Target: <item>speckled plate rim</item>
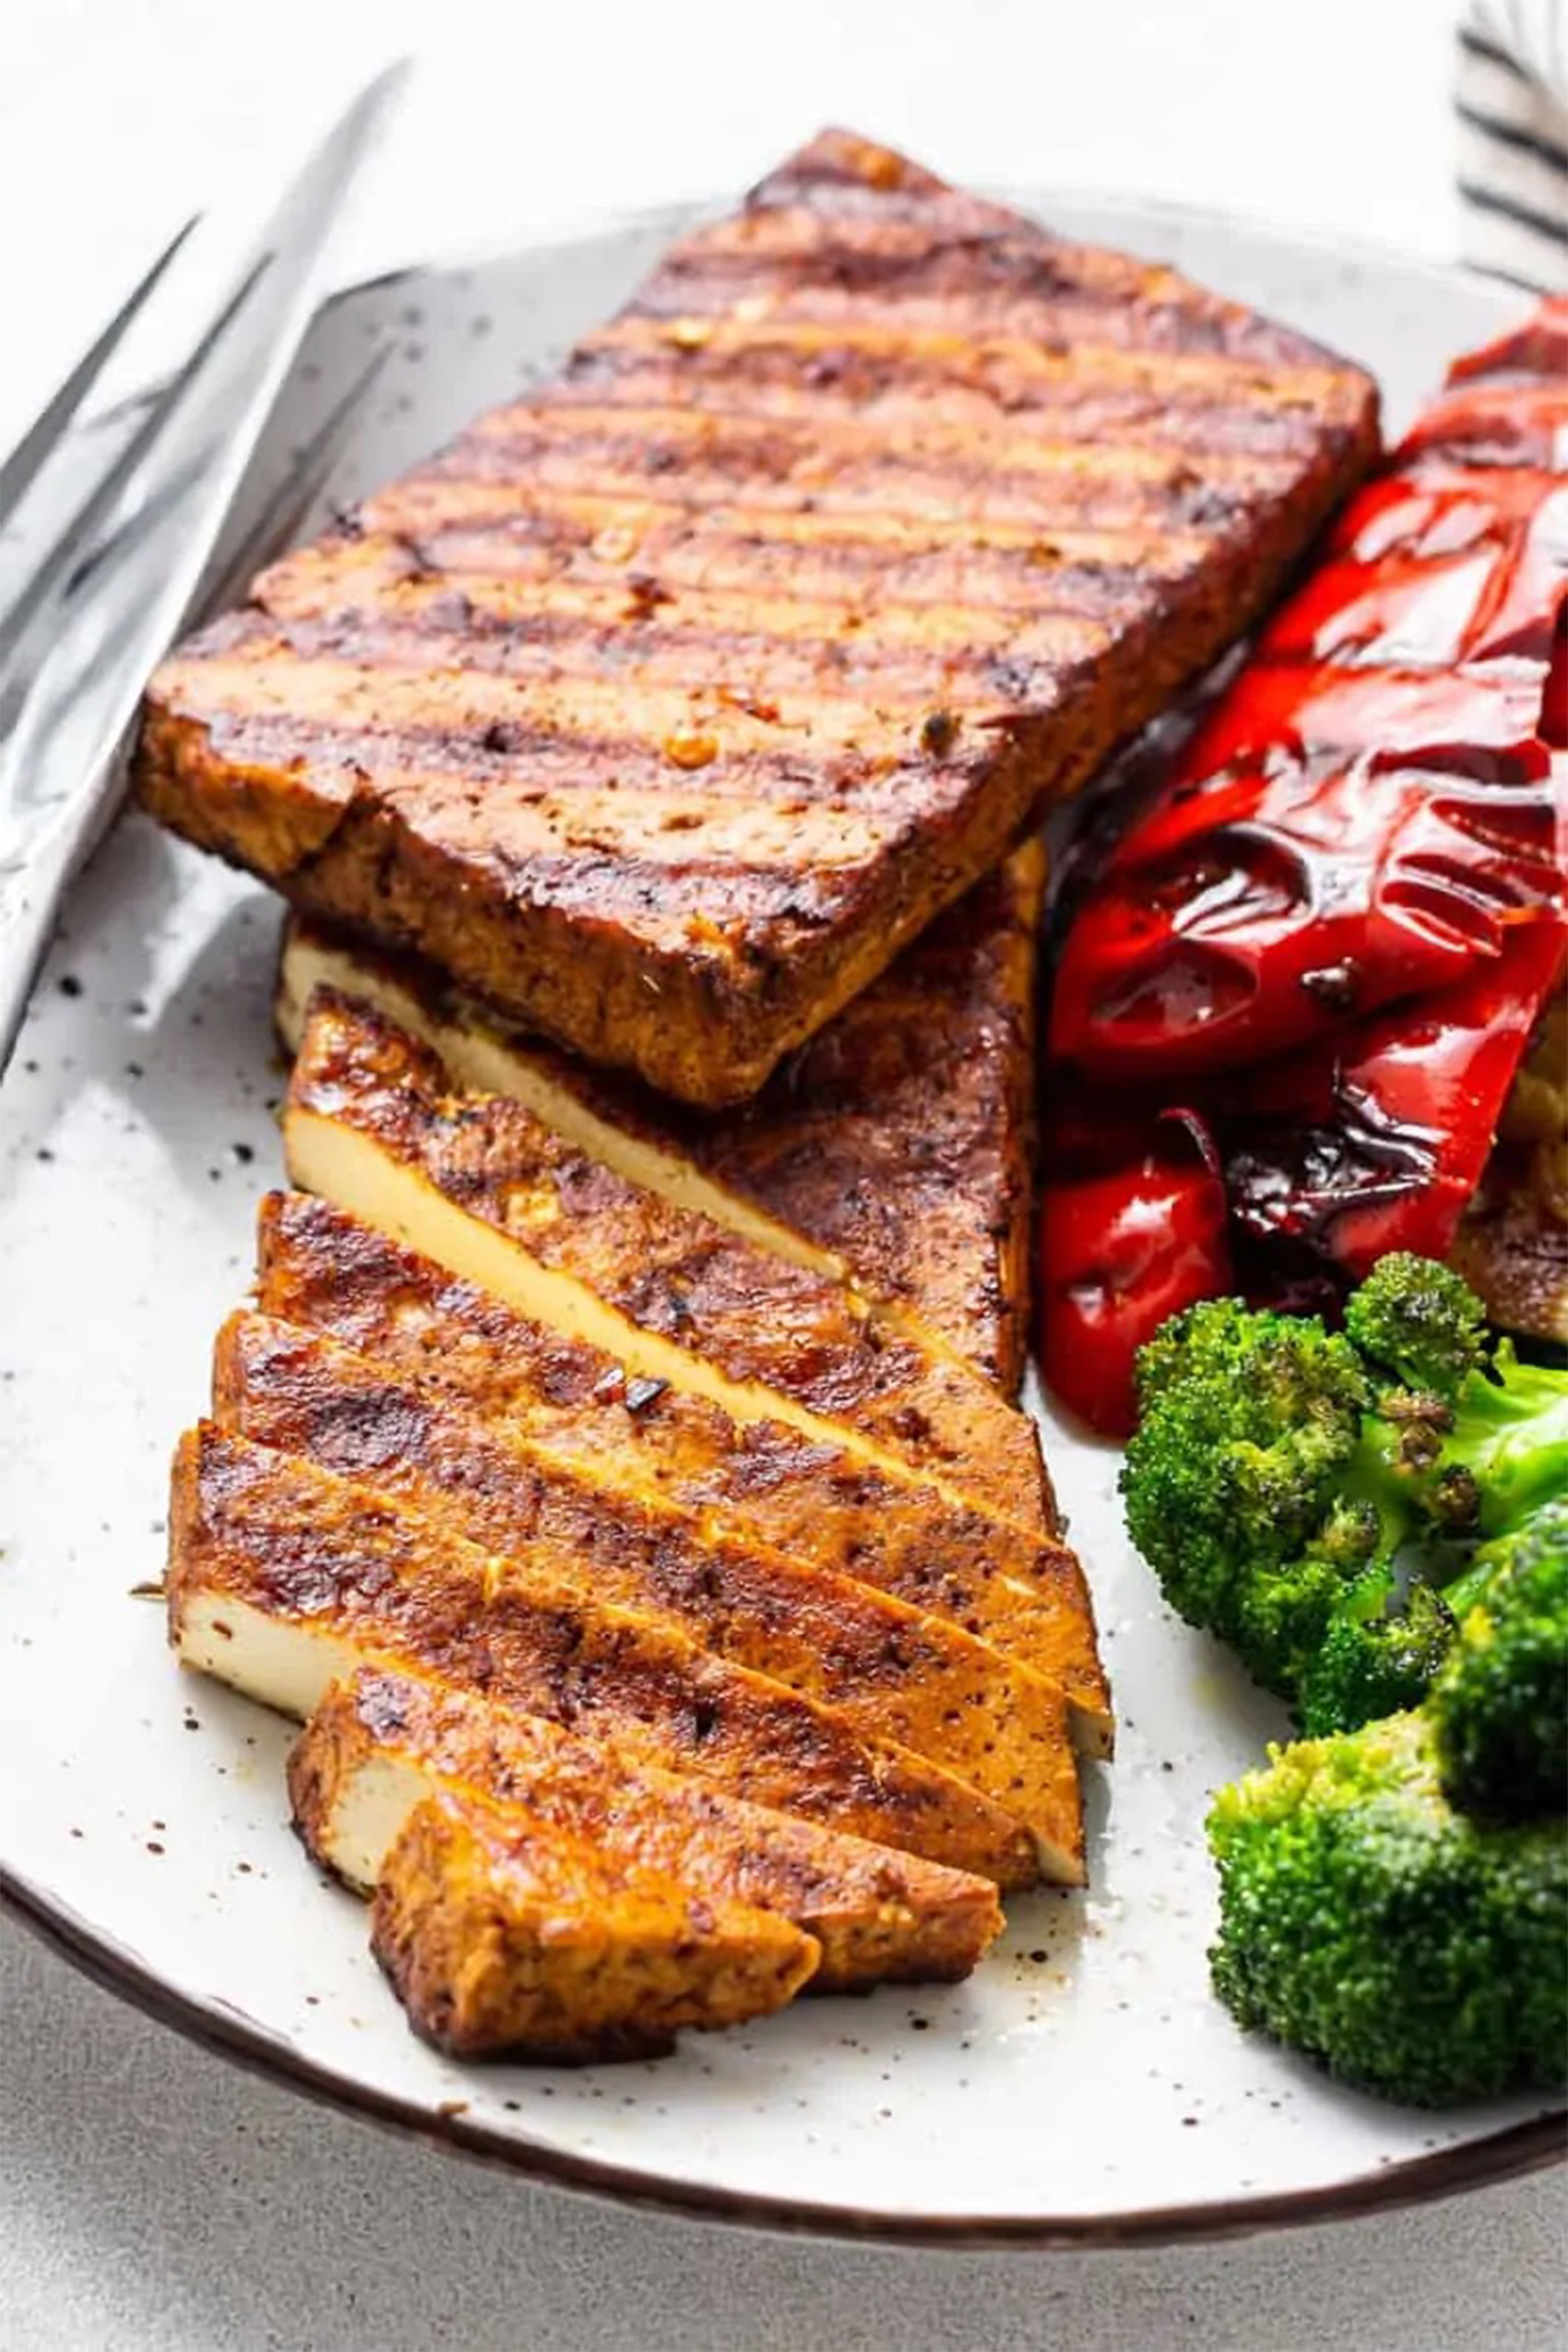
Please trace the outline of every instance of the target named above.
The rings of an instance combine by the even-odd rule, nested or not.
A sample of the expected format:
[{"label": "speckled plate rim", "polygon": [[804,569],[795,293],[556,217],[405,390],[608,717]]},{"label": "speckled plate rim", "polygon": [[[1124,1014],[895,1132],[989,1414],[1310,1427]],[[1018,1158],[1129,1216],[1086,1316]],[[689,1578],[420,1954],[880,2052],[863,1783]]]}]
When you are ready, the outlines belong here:
[{"label": "speckled plate rim", "polygon": [[1146,2209],[1107,2216],[893,2215],[691,2183],[518,2139],[383,2091],[309,2059],[220,2000],[202,2002],[178,1991],[130,1951],[0,1866],[0,1907],[83,1975],[188,2041],[264,2079],[385,2130],[549,2187],[677,2217],[826,2240],[952,2251],[1114,2251],[1212,2242],[1373,2215],[1495,2186],[1551,2166],[1568,2155],[1568,2109],[1550,2110],[1488,2136],[1316,2189]]},{"label": "speckled plate rim", "polygon": [[[531,2182],[658,2214],[826,2241],[905,2246],[933,2251],[1109,2251],[1216,2242],[1380,2215],[1503,2184],[1568,2158],[1568,2107],[1551,2108],[1475,2140],[1307,2189],[1094,2215],[997,2215],[887,2212],[731,2190],[582,2156],[469,2121],[460,2108],[431,2108],[310,2058],[218,1995],[204,2000],[178,1990],[136,1952],[0,1859],[0,1910],[97,1985],[195,2045],[257,2076],[357,2120]],[[1034,186],[991,188],[998,200],[1047,215],[1053,202],[1144,224],[1150,219],[1224,229],[1337,262],[1394,265],[1408,275],[1525,297],[1514,287],[1380,244],[1276,227],[1213,207],[1190,207],[1154,197]],[[317,318],[371,291],[481,269],[538,246],[564,250],[610,235],[675,234],[716,206],[689,201],[520,229],[509,244],[392,268],[337,291],[321,304]],[[94,423],[114,422],[149,396],[134,394]]]}]

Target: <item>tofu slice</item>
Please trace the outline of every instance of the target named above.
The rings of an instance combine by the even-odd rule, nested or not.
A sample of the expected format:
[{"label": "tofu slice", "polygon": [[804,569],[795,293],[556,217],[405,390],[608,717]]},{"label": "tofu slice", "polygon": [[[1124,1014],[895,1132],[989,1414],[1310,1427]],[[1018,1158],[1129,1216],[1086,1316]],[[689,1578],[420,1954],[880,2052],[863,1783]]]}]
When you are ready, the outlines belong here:
[{"label": "tofu slice", "polygon": [[854,1291],[746,1242],[697,1211],[677,1207],[574,1148],[516,1099],[456,1092],[439,1057],[365,1004],[322,989],[313,999],[283,1114],[290,1176],[505,1297],[522,1312],[615,1354],[633,1372],[707,1396],[737,1420],[784,1420],[820,1442],[838,1443],[907,1483],[928,1482],[1036,1537],[1045,1532],[1049,1509],[1035,1426],[968,1366],[879,1319]]},{"label": "tofu slice", "polygon": [[441,1792],[519,1808],[553,1831],[577,1838],[619,1864],[669,1872],[699,1895],[779,1913],[818,1942],[821,1958],[811,1990],[849,1991],[887,1981],[955,1981],[968,1975],[1003,1925],[996,1892],[991,1882],[737,1799],[714,1784],[666,1772],[471,1692],[406,1671],[367,1666],[327,1692],[290,1754],[289,1785],[295,1823],[312,1856],[350,1883],[367,1892],[379,1881],[386,1853],[417,1805]]},{"label": "tofu slice", "polygon": [[418,1805],[388,1852],[372,1910],[372,1946],[418,2034],[455,2056],[571,2063],[668,2054],[681,2028],[719,2029],[774,2012],[788,2002],[814,1970],[819,1954],[814,1940],[779,1915],[696,1894],[672,1878],[624,1867],[586,1844],[516,1812],[503,1816],[481,1803],[443,1796]]},{"label": "tofu slice", "polygon": [[1017,1886],[1044,1876],[1076,1884],[1083,1876],[1081,1823],[1075,1812],[1051,1840],[933,1763],[856,1734],[837,1712],[701,1650],[684,1635],[434,1529],[416,1514],[318,1466],[274,1453],[204,1424],[185,1435],[175,1456],[170,1521],[169,1608],[172,1642],[184,1661],[288,1714],[308,1716],[328,1686],[367,1655],[427,1671],[600,1738],[669,1770],[696,1772],[737,1794]]},{"label": "tofu slice", "polygon": [[296,1193],[266,1198],[259,1216],[257,1301],[268,1313],[328,1334],[426,1395],[444,1396],[487,1427],[599,1490],[612,1508],[637,1499],[677,1508],[702,1527],[858,1580],[959,1625],[1063,1689],[1081,1746],[1108,1754],[1113,1726],[1089,1598],[1076,1556],[1060,1542],[1038,1542],[934,1491],[891,1479],[840,1446],[819,1444],[780,1422],[737,1424],[706,1397],[626,1376],[613,1358],[519,1315],[501,1301],[325,1201]]},{"label": "tofu slice", "polygon": [[297,1050],[310,997],[320,984],[364,1000],[435,1050],[461,1085],[518,1099],[570,1144],[676,1206],[698,1211],[760,1247],[864,1292],[891,1321],[910,1323],[1016,1397],[1026,1348],[1039,926],[1047,869],[1042,843],[1031,839],[929,928],[882,978],[837,1015],[754,1099],[731,1113],[696,1115],[513,1026],[457,993],[433,966],[376,951],[300,915],[287,923],[275,1005],[277,1026],[291,1053]]},{"label": "tofu slice", "polygon": [[690,1636],[699,1646],[833,1706],[856,1731],[932,1759],[1051,1835],[1077,1803],[1075,1760],[1063,1693],[960,1632],[839,1574],[818,1574],[780,1556],[749,1552],[719,1535],[706,1539],[676,1513],[622,1500],[612,1511],[589,1486],[542,1467],[525,1450],[319,1335],[243,1312],[228,1319],[215,1345],[213,1406],[220,1427],[341,1473],[406,1505],[432,1525],[551,1579],[588,1603],[601,1598]]}]

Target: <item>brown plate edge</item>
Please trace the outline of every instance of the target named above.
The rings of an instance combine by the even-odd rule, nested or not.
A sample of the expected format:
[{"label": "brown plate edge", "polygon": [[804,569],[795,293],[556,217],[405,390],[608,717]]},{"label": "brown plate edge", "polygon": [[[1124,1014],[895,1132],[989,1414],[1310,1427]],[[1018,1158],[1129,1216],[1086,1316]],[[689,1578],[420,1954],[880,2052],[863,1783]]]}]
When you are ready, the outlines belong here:
[{"label": "brown plate edge", "polygon": [[613,2164],[565,2154],[371,2088],[310,2060],[233,2008],[178,1992],[137,1957],[0,1865],[0,1907],[73,1966],[108,1991],[208,2051],[345,2114],[535,2182],[673,2216],[849,2243],[901,2245],[931,2251],[1112,2251],[1237,2239],[1268,2231],[1370,2216],[1500,2184],[1562,2161],[1568,2153],[1568,2108],[1554,2108],[1484,2137],[1317,2189],[1099,2216],[901,2215],[678,2182]]}]

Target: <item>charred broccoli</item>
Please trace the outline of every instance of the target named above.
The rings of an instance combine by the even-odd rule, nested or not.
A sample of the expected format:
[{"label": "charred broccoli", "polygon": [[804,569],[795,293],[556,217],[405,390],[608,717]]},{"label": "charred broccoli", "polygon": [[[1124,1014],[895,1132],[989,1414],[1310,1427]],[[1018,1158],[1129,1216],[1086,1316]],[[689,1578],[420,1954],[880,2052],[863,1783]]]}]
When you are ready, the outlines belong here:
[{"label": "charred broccoli", "polygon": [[1483,1548],[1464,1585],[1481,1584],[1480,1597],[1463,1617],[1453,1649],[1434,1681],[1429,1701],[1443,1789],[1450,1801],[1467,1811],[1501,1819],[1519,1819],[1568,1807],[1568,1503],[1567,1499],[1544,1507],[1514,1534]]},{"label": "charred broccoli", "polygon": [[1393,1579],[1381,1563],[1336,1603],[1321,1646],[1302,1671],[1296,1697],[1296,1715],[1301,1730],[1312,1738],[1348,1729],[1420,1704],[1455,1641],[1455,1619],[1445,1597],[1421,1582],[1413,1585],[1402,1607],[1389,1610]]},{"label": "charred broccoli", "polygon": [[1237,1300],[1206,1301],[1169,1321],[1138,1357],[1139,1420],[1121,1478],[1129,1530],[1179,1614],[1229,1642],[1259,1682],[1297,1703],[1304,1727],[1317,1733],[1351,1727],[1421,1699],[1455,1637],[1450,1587],[1467,1583],[1483,1538],[1506,1537],[1568,1486],[1568,1373],[1519,1365],[1509,1344],[1490,1340],[1479,1303],[1455,1274],[1431,1261],[1399,1253],[1384,1259],[1348,1303],[1344,1333],[1330,1333],[1319,1319],[1252,1310]]},{"label": "charred broccoli", "polygon": [[1240,2023],[1299,2050],[1348,2083],[1417,2105],[1434,2106],[1518,2090],[1560,2088],[1568,2075],[1568,1843],[1560,1819],[1505,1825],[1479,1822],[1455,1809],[1441,1786],[1436,1727],[1419,1710],[1398,1715],[1353,1733],[1274,1750],[1267,1766],[1218,1795],[1208,1823],[1219,1880],[1219,1930],[1210,1955],[1214,1989]]}]

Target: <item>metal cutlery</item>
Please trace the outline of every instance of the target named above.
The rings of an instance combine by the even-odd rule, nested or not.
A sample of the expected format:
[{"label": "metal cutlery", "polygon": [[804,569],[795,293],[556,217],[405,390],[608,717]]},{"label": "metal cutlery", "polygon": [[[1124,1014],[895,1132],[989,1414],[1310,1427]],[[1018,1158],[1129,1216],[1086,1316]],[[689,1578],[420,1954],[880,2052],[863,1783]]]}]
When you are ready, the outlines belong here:
[{"label": "metal cutlery", "polygon": [[[380,364],[380,353],[341,398],[216,577],[213,556],[237,490],[315,306],[316,267],[331,224],[409,69],[403,63],[384,72],[355,99],[302,169],[267,225],[257,251],[182,367],[157,391],[47,549],[0,602],[0,1075],[4,1075],[68,880],[107,821],[124,782],[120,751],[151,669],[194,612],[227,597],[291,534],[320,489],[352,417]],[[184,243],[188,223],[159,257],[0,469],[0,529],[10,522],[69,434],[86,398]]]}]

